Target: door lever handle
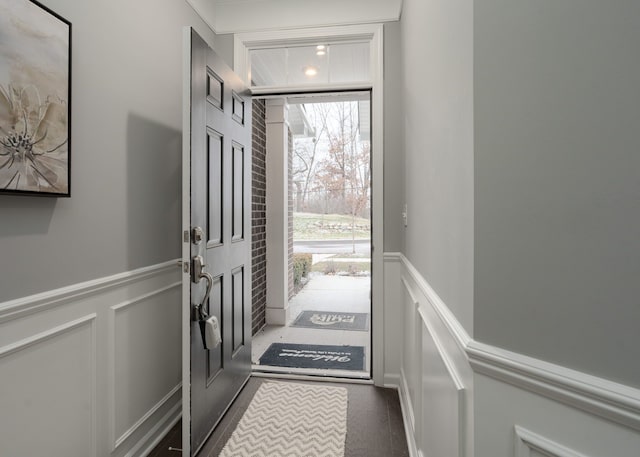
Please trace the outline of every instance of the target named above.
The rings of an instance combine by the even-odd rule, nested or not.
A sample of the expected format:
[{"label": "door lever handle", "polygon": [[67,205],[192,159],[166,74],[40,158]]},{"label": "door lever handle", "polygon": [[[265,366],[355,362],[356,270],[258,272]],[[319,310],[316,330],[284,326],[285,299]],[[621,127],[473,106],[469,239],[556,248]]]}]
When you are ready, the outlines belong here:
[{"label": "door lever handle", "polygon": [[193,272],[192,281],[196,284],[200,282],[203,278],[207,280],[207,284],[206,291],[205,295],[200,305],[196,305],[196,309],[198,310],[198,320],[206,320],[206,314],[203,309],[209,298],[212,289],[213,283],[213,278],[211,274],[204,271],[205,266],[203,256],[198,255],[193,258]]}]

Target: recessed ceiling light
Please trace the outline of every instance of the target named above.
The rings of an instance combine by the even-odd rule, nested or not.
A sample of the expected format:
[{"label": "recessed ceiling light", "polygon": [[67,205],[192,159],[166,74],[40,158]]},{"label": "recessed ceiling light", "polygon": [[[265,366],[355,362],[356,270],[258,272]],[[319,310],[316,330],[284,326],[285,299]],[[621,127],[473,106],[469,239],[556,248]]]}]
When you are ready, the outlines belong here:
[{"label": "recessed ceiling light", "polygon": [[303,68],[304,74],[309,77],[311,77],[316,76],[318,72],[318,68],[314,66],[308,66]]},{"label": "recessed ceiling light", "polygon": [[325,45],[319,45],[315,48],[319,51],[324,50],[326,49]]},{"label": "recessed ceiling light", "polygon": [[324,50],[317,50],[316,54],[319,56],[323,56],[326,55],[326,51]]}]

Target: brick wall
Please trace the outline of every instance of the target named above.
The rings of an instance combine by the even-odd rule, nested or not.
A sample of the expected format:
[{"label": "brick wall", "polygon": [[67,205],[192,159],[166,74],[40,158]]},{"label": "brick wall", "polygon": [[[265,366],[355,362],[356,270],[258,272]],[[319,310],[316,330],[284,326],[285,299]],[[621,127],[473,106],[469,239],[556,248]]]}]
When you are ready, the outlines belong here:
[{"label": "brick wall", "polygon": [[293,136],[291,130],[288,130],[288,298],[290,299],[295,295],[294,288],[293,252],[293,173],[292,169],[293,155]]},{"label": "brick wall", "polygon": [[266,292],[267,288],[266,277],[266,134],[265,111],[265,101],[254,99],[253,104],[252,133],[252,334],[254,335],[266,324]]}]

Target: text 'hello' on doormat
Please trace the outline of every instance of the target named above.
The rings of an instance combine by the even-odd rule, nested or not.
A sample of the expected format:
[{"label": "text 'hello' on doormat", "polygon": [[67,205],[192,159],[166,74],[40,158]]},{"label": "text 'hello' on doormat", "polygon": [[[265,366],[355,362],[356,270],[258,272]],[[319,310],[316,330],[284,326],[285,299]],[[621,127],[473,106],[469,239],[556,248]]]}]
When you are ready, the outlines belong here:
[{"label": "text 'hello' on doormat", "polygon": [[278,343],[272,343],[260,358],[259,363],[262,365],[297,368],[333,369],[363,371],[365,366],[365,348],[361,346],[308,345],[304,344]]},{"label": "text 'hello' on doormat", "polygon": [[368,313],[351,313],[339,312],[317,311],[303,311],[297,317],[291,326],[296,327],[301,327],[319,329],[345,330],[368,331]]}]

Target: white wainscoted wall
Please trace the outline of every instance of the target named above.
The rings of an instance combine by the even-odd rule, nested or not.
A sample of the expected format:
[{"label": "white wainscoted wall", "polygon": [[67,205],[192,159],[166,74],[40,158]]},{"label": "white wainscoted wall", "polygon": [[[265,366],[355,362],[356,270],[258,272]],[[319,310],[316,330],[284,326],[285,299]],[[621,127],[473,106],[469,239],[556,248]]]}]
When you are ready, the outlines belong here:
[{"label": "white wainscoted wall", "polygon": [[473,341],[467,349],[474,372],[476,456],[555,457],[634,457],[640,455],[640,391],[614,382]]},{"label": "white wainscoted wall", "polygon": [[385,253],[385,381],[389,386],[398,385],[410,452],[414,457],[635,457],[640,455],[640,390],[475,341],[466,332],[443,302],[402,253]]},{"label": "white wainscoted wall", "polygon": [[180,332],[181,276],[175,260],[14,300],[0,304],[0,408],[3,419],[0,429],[0,455],[15,457],[48,456],[83,457],[145,455],[178,420],[181,412],[181,337]]},{"label": "white wainscoted wall", "polygon": [[[385,308],[389,316],[385,315],[387,351],[386,382],[391,386],[397,378],[411,456],[438,457],[473,457],[473,375],[465,351],[470,338],[432,289],[405,257],[399,253],[385,253],[385,287],[386,301]],[[394,376],[393,370],[397,370],[398,376]]]}]

